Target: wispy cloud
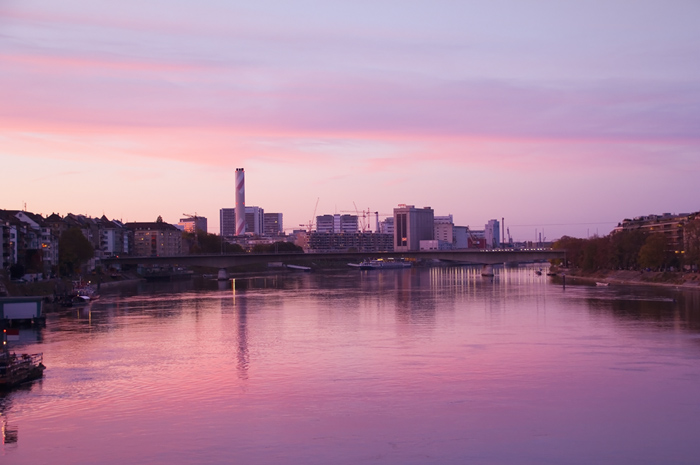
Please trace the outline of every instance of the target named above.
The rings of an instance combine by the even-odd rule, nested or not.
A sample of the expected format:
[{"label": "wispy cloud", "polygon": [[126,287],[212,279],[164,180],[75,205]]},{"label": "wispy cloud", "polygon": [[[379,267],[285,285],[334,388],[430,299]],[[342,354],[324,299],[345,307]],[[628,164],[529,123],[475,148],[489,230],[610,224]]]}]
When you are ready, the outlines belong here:
[{"label": "wispy cloud", "polygon": [[450,2],[378,2],[370,7],[363,2],[305,2],[293,5],[271,0],[253,3],[207,2],[193,6],[156,2],[67,4],[9,2],[0,5],[0,141],[0,157],[26,160],[49,159],[55,162],[99,163],[108,177],[126,160],[138,167],[140,161],[223,171],[238,166],[257,166],[273,171],[278,185],[288,172],[342,196],[342,189],[352,190],[356,178],[373,180],[372,195],[381,196],[379,186],[392,186],[391,200],[427,171],[435,178],[425,189],[429,195],[442,189],[441,175],[456,182],[477,172],[470,182],[514,183],[518,176],[585,177],[587,184],[604,175],[630,186],[675,172],[698,173],[700,142],[700,35],[693,21],[700,9],[692,1],[662,7],[656,2],[576,2],[565,5],[524,1],[505,4],[512,14],[504,16],[501,7]]}]

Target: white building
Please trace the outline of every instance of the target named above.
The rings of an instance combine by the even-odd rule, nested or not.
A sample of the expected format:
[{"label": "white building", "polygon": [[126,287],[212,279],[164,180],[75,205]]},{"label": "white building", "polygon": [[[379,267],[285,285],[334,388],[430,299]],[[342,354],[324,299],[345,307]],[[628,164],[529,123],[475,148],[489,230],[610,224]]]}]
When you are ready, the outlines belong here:
[{"label": "white building", "polygon": [[394,234],[394,218],[392,217],[388,217],[383,220],[380,224],[380,230],[379,232],[383,234]]},{"label": "white building", "polygon": [[445,216],[434,216],[434,235],[435,239],[440,241],[447,242],[452,244],[454,241],[454,230],[453,215],[449,215]]},{"label": "white building", "polygon": [[498,220],[492,219],[485,225],[484,234],[486,242],[486,247],[492,249],[496,248],[500,248],[500,224]]}]

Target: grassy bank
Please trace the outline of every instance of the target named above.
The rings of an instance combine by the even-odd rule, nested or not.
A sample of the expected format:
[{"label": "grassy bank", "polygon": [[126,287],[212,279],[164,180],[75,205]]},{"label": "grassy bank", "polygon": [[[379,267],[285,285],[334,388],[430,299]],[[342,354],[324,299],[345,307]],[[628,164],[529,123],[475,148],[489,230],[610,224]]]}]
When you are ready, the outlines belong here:
[{"label": "grassy bank", "polygon": [[642,271],[620,270],[600,270],[593,272],[588,272],[578,269],[560,269],[552,268],[559,275],[565,275],[570,279],[578,279],[593,282],[605,282],[613,284],[644,285],[656,285],[700,289],[700,274],[689,272],[664,272]]}]

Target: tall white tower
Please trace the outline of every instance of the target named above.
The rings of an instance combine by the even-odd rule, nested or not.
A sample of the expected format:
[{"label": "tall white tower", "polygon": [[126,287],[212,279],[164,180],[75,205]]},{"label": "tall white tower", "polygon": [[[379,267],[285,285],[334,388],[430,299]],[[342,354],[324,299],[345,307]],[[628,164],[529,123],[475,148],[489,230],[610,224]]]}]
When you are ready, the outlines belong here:
[{"label": "tall white tower", "polygon": [[237,168],[235,178],[236,193],[235,200],[236,237],[244,235],[246,231],[245,214],[246,213],[245,206],[245,196],[244,173],[244,168]]}]

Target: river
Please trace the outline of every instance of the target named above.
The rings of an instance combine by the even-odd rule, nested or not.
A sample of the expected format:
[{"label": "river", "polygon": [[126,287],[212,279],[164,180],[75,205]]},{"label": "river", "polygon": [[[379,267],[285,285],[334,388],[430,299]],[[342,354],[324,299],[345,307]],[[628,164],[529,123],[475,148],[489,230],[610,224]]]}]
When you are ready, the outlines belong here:
[{"label": "river", "polygon": [[24,329],[10,347],[18,352],[44,352],[45,378],[0,397],[1,462],[11,464],[237,463],[248,464],[697,464],[700,452],[700,293],[673,289],[617,286],[562,285],[536,273],[538,265],[510,269],[496,268],[496,277],[484,278],[476,268],[423,268],[376,271],[344,270],[237,278],[233,284],[199,280],[168,284],[145,284],[108,293],[87,307],[50,311],[45,329]]}]

